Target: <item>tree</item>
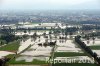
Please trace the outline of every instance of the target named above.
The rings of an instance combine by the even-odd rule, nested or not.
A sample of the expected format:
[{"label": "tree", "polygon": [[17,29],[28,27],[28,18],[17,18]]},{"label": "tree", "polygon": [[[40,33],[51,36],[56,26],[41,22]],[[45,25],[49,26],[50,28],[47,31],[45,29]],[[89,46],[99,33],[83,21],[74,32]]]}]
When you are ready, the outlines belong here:
[{"label": "tree", "polygon": [[46,33],[43,33],[44,39],[46,37]]},{"label": "tree", "polygon": [[2,27],[4,28],[0,30],[0,32],[2,35],[6,35],[13,34],[14,30],[9,27],[10,28],[6,28],[5,26]]},{"label": "tree", "polygon": [[0,59],[0,66],[6,66],[6,63],[12,58],[4,58]]},{"label": "tree", "polygon": [[93,45],[95,42],[95,37],[92,37],[93,41]]},{"label": "tree", "polygon": [[6,41],[8,43],[15,40],[16,39],[15,35],[11,34],[6,35],[5,33],[5,35],[1,35],[1,39]]},{"label": "tree", "polygon": [[52,42],[52,40],[51,31],[49,32],[50,42]]},{"label": "tree", "polygon": [[3,45],[7,43],[5,40],[1,40],[0,43],[0,45]]},{"label": "tree", "polygon": [[24,33],[27,33],[26,29],[25,31],[24,29]]},{"label": "tree", "polygon": [[32,36],[32,37],[34,40],[34,42],[37,38],[37,33],[35,32]]}]

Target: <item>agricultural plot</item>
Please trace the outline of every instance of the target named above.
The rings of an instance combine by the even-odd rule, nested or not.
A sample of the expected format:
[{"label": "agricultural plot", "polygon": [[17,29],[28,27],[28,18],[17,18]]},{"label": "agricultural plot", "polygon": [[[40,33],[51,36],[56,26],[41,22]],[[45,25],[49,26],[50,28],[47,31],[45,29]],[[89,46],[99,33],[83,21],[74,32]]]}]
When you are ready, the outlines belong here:
[{"label": "agricultural plot", "polygon": [[96,38],[94,41],[90,39],[90,40],[87,41],[87,40],[82,41],[86,43],[85,44],[91,48],[93,52],[97,53],[98,56],[100,56],[100,39]]},{"label": "agricultural plot", "polygon": [[[31,37],[27,38],[28,39],[22,40],[18,43],[20,44],[16,44],[13,46],[9,44],[10,48],[8,46],[8,48],[7,50],[4,46],[5,51],[16,51],[17,53],[17,55],[15,57],[14,57],[14,56],[15,54],[16,53],[9,53],[9,54],[5,55],[5,56],[9,57],[13,57],[15,58],[11,59],[8,63],[11,64],[31,64],[29,65],[33,64],[37,65],[46,64],[53,64],[51,62],[47,62],[47,61],[52,60],[57,60],[64,61],[68,60],[67,61],[71,59],[71,60],[75,59],[76,60],[72,63],[73,62],[68,62],[71,63],[73,64],[71,65],[75,64],[78,65],[76,64],[80,65],[78,64],[79,62],[81,66],[81,63],[84,64],[91,65],[90,62],[91,64],[92,62],[93,66],[96,64],[93,64],[94,61],[90,61],[92,60],[88,55],[87,53],[86,53],[75,43],[73,38],[70,39],[70,37],[68,34],[67,38],[69,39],[58,39],[63,36],[64,37],[66,36],[64,35],[57,35],[56,38],[54,34],[48,34],[48,30],[47,32],[48,36],[47,34],[46,37],[43,35],[41,35],[45,32],[41,31],[43,32],[38,32],[37,34],[42,36],[38,37],[35,39]],[[55,42],[56,40],[56,44],[55,46],[45,45],[43,44],[47,42],[47,43],[50,42]],[[59,64],[67,63],[67,62],[63,62]],[[83,61],[85,62],[81,62],[80,62],[80,60]],[[56,66],[57,64],[55,63],[54,65]],[[0,49],[3,49],[2,46]],[[16,48],[14,47],[15,45],[16,47]],[[11,55],[10,56],[8,55],[10,54]],[[92,46],[91,48],[93,48]],[[71,64],[67,64],[69,65]]]},{"label": "agricultural plot", "polygon": [[[54,57],[55,59],[53,60],[65,61],[59,64],[67,63],[72,63],[73,66],[73,63],[82,63],[87,63],[88,60],[90,63],[94,61],[91,61],[91,59],[88,55],[88,54],[81,50],[82,49],[78,47],[77,44],[74,43],[74,40],[67,40],[63,43],[59,43],[58,41],[57,45],[57,49],[55,50]],[[81,62],[80,61],[80,60],[82,61],[84,62]],[[84,61],[84,60],[87,61],[85,62]],[[55,66],[57,65],[55,64],[54,64]],[[69,61],[70,59],[70,62]],[[74,60],[74,61],[73,62],[73,60]]]}]

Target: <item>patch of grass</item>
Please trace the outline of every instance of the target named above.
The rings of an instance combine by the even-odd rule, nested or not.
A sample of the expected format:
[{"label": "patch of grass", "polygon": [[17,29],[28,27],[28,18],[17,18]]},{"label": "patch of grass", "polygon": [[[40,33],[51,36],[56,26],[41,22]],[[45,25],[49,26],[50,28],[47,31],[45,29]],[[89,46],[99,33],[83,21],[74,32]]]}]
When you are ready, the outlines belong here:
[{"label": "patch of grass", "polygon": [[8,58],[12,58],[15,54],[11,54],[9,55],[5,56]]},{"label": "patch of grass", "polygon": [[10,64],[16,64],[14,65],[19,64],[25,65],[26,64],[30,65],[34,64],[39,65],[43,64],[47,64],[46,61],[34,60],[31,62],[25,62],[25,60],[19,61],[15,61],[15,59],[11,60],[7,63]]},{"label": "patch of grass", "polygon": [[[18,64],[27,65],[25,64],[29,65],[33,65],[34,64],[38,65],[45,64],[49,64],[45,61],[37,60],[36,59],[31,62],[25,62],[25,60],[18,61],[14,60],[22,55],[17,55],[16,57],[10,60],[7,64],[14,64],[14,65]],[[14,54],[12,54],[5,57],[10,58],[14,57]]]},{"label": "patch of grass", "polygon": [[93,50],[100,50],[100,46],[88,46]]},{"label": "patch of grass", "polygon": [[55,52],[54,57],[65,57],[78,56],[87,56],[87,54],[86,53],[82,53],[70,52]]},{"label": "patch of grass", "polygon": [[20,45],[18,44],[20,44],[19,41],[14,41],[12,42],[11,42],[8,44],[2,47],[0,47],[0,51],[9,51],[16,52],[18,49]]}]

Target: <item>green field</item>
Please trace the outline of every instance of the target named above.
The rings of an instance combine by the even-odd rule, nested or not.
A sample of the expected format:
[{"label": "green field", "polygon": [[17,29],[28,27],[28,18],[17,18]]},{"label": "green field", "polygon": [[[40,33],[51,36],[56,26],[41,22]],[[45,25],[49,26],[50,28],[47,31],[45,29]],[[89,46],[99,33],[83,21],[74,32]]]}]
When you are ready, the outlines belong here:
[{"label": "green field", "polygon": [[96,46],[98,45],[94,46],[88,46],[93,50],[100,50],[100,45]]},{"label": "green field", "polygon": [[8,44],[2,47],[0,47],[0,51],[9,51],[16,52],[18,49],[20,45],[18,44],[20,44],[19,41],[14,41],[12,42],[11,42]]},{"label": "green field", "polygon": [[[38,65],[39,63],[39,65],[44,64],[49,64],[44,61],[36,60],[31,61],[33,62],[25,62],[25,60],[18,61],[14,60],[21,55],[18,56],[18,54],[16,57],[10,60],[7,64],[24,64],[22,65],[28,64],[29,65],[34,64]],[[9,55],[5,57],[10,58],[14,57],[14,55],[13,55]]]},{"label": "green field", "polygon": [[78,56],[87,56],[87,54],[86,53],[82,53],[70,52],[55,52],[54,57],[65,57]]},{"label": "green field", "polygon": [[25,60],[19,61],[12,60],[7,63],[9,64],[24,64],[22,65],[29,64],[27,65],[35,64],[39,65],[44,64],[48,64],[44,61],[37,60],[33,60],[32,62],[25,62]]}]

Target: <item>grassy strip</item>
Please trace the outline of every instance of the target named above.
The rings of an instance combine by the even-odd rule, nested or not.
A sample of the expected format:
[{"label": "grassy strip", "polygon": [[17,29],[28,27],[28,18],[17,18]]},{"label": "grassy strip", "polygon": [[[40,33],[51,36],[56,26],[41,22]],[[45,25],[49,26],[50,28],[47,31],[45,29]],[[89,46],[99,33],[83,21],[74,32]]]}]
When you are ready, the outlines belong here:
[{"label": "grassy strip", "polygon": [[2,47],[0,47],[0,51],[9,51],[16,52],[18,49],[20,45],[18,44],[20,44],[19,41],[12,41],[14,42],[10,42],[9,44]]},{"label": "grassy strip", "polygon": [[100,50],[100,46],[88,46],[93,50]]},{"label": "grassy strip", "polygon": [[[21,55],[19,55],[15,58],[10,60],[7,64],[16,64],[14,65],[19,64],[23,64],[21,65],[27,64],[29,65],[34,64],[38,64],[36,65],[41,64],[47,64],[46,61],[34,60],[31,62],[25,62],[25,60],[18,61],[14,60]],[[11,58],[15,55],[7,55],[9,56],[5,56],[8,58]]]},{"label": "grassy strip", "polygon": [[70,52],[55,52],[54,56],[57,57],[65,57],[78,56],[87,56],[87,54],[83,53]]},{"label": "grassy strip", "polygon": [[5,56],[8,58],[12,58],[15,54],[11,54],[9,55]]},{"label": "grassy strip", "polygon": [[37,60],[33,60],[32,62],[25,62],[24,60],[20,61],[17,61],[13,60],[7,63],[10,64],[23,64],[21,65],[29,64],[27,65],[36,64],[38,65],[43,64],[48,64],[44,61]]},{"label": "grassy strip", "polygon": [[[23,64],[21,65],[29,64],[27,65],[36,64],[38,65],[43,64],[48,64],[46,61],[34,60],[31,62],[25,62],[25,60],[18,61],[14,60],[18,57],[20,57],[20,55],[17,55],[15,58],[10,60],[7,64],[16,64],[14,65],[19,64]],[[7,58],[11,58],[15,55],[13,54],[6,56]]]}]

